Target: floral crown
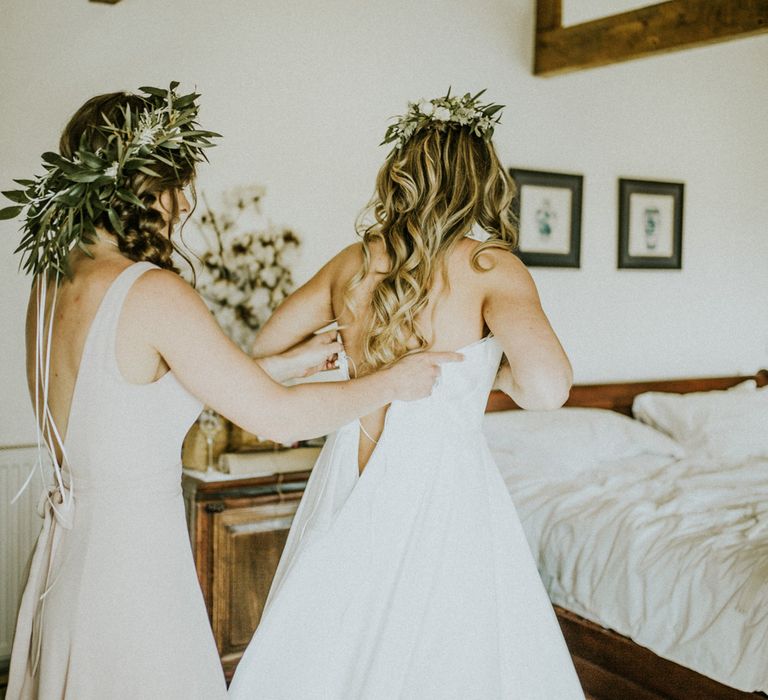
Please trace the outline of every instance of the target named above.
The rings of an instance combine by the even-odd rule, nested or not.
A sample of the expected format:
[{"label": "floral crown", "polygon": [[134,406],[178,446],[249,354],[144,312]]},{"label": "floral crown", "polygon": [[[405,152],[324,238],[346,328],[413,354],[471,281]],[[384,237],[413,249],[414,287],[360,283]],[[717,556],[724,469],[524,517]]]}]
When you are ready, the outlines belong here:
[{"label": "floral crown", "polygon": [[395,149],[401,149],[415,132],[429,125],[435,125],[443,129],[449,126],[466,127],[474,134],[488,140],[492,137],[495,125],[500,123],[500,111],[505,106],[490,103],[482,104],[478,101],[485,89],[473,96],[467,93],[462,97],[452,97],[450,88],[445,96],[429,100],[423,99],[418,102],[410,102],[407,113],[396,117],[397,121],[388,127],[381,145],[395,142]]},{"label": "floral crown", "polygon": [[198,129],[196,121],[198,113],[197,92],[179,96],[175,91],[179,83],[174,81],[166,89],[140,87],[140,107],[122,106],[123,124],[117,127],[103,114],[103,124],[95,126],[106,138],[106,144],[93,152],[89,150],[85,133],[72,159],[50,151],[41,156],[46,172],[30,180],[13,180],[25,189],[2,192],[14,205],[0,210],[0,219],[14,219],[25,210],[22,239],[15,251],[22,254],[21,268],[34,275],[52,270],[67,276],[66,256],[75,245],[82,246],[95,241],[95,224],[105,213],[118,237],[124,235],[122,224],[113,205],[118,199],[145,210],[146,206],[128,187],[128,180],[138,172],[155,177],[162,177],[155,169],[160,164],[171,167],[176,171],[207,159],[203,150],[214,145],[210,140],[220,134]]}]

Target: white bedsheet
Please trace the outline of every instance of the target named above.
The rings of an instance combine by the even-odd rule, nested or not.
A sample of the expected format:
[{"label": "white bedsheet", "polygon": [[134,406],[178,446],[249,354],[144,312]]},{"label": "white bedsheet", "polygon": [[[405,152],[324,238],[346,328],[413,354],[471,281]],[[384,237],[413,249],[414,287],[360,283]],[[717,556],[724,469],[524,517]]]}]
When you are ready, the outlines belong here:
[{"label": "white bedsheet", "polygon": [[675,459],[648,455],[600,465],[563,479],[529,472],[501,449],[494,450],[492,435],[488,435],[490,446],[516,505],[541,574],[553,602],[628,637],[659,655],[743,691],[768,690],[768,459],[754,459],[729,469],[700,458]]}]

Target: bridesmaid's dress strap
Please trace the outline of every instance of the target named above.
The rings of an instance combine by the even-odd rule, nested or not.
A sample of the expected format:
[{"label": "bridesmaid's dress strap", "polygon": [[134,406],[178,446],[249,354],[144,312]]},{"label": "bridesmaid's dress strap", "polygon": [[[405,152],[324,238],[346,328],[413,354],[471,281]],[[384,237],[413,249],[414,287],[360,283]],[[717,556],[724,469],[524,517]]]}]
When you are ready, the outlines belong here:
[{"label": "bridesmaid's dress strap", "polygon": [[115,353],[117,329],[122,309],[129,291],[138,278],[147,271],[159,267],[147,261],[137,262],[123,270],[115,279],[107,291],[103,300],[99,323],[99,328],[95,336],[96,343],[91,349],[95,356],[102,358],[109,368],[117,371],[117,377],[122,378],[117,367],[117,362]]}]

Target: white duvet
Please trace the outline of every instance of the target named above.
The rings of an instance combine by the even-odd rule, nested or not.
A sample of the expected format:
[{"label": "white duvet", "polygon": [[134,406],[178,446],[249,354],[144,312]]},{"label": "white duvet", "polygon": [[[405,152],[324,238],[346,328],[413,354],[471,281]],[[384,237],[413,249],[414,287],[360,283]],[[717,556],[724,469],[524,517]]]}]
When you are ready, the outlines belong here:
[{"label": "white duvet", "polygon": [[753,459],[727,468],[703,458],[677,459],[646,455],[607,462],[561,478],[517,464],[507,451],[494,446],[493,435],[488,435],[489,443],[518,510],[544,582],[553,602],[630,638],[661,656],[743,691],[768,690],[768,459]]}]

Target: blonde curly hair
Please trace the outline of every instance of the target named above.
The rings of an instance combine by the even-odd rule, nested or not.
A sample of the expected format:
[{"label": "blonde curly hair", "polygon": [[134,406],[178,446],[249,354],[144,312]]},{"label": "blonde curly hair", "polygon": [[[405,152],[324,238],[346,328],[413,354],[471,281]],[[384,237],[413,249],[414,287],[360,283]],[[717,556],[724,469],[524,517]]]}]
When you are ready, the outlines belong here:
[{"label": "blonde curly hair", "polygon": [[387,367],[405,355],[430,347],[431,340],[418,323],[419,314],[426,308],[437,274],[442,274],[447,284],[445,261],[456,246],[476,224],[488,233],[489,238],[477,246],[471,258],[471,266],[478,271],[488,270],[480,262],[481,253],[490,249],[515,250],[517,243],[517,228],[511,209],[516,186],[501,164],[492,142],[463,129],[442,129],[426,127],[414,134],[401,149],[393,150],[378,173],[375,194],[358,219],[357,230],[362,239],[363,264],[345,287],[345,307],[356,317],[353,293],[371,271],[371,244],[378,240],[383,246],[389,261],[388,270],[375,286],[365,312],[366,317],[361,373]]}]

